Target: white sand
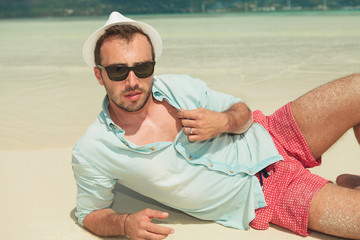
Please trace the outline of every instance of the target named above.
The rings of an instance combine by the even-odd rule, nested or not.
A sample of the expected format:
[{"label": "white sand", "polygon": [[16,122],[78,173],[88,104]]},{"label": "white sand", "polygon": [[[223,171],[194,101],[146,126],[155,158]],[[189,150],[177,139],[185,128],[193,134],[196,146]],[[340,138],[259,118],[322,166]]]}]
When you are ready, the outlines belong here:
[{"label": "white sand", "polygon": [[[71,169],[71,147],[95,118],[100,108],[103,91],[100,87],[92,82],[89,87],[81,90],[92,93],[81,99],[61,97],[61,104],[64,106],[57,115],[53,115],[59,108],[52,110],[49,105],[36,110],[47,114],[40,115],[43,122],[38,123],[39,119],[31,117],[32,108],[26,108],[22,113],[30,115],[25,121],[19,116],[15,118],[10,117],[5,121],[12,130],[11,138],[6,135],[2,137],[0,149],[0,187],[2,194],[0,201],[2,208],[0,220],[0,238],[14,240],[27,239],[31,240],[54,239],[99,239],[77,224],[74,214],[76,194],[76,188]],[[175,234],[167,239],[204,239],[208,240],[231,239],[304,239],[288,231],[274,226],[265,231],[254,230],[244,231],[224,227],[212,222],[201,221],[180,213],[164,208],[170,212],[170,217],[161,223],[175,228]],[[286,76],[282,78],[248,84],[243,85],[240,95],[246,100],[253,110],[260,109],[270,115],[276,108],[320,84],[313,81],[304,83],[299,80],[289,83]],[[359,174],[360,170],[359,156],[360,150],[350,130],[323,158],[323,165],[312,171],[334,181],[337,175],[344,173]],[[120,212],[131,212],[148,207],[162,210],[161,206],[152,201],[120,188],[115,198],[114,209]],[[326,82],[345,74],[338,73],[334,75],[330,74],[321,75],[320,82]],[[340,239],[317,233],[313,233],[306,239]],[[42,97],[51,100],[52,92],[43,92]],[[19,104],[25,98],[21,97],[13,100],[14,104]],[[29,96],[28,102],[39,97]],[[78,121],[67,117],[71,115],[77,117]],[[88,104],[94,108],[82,108]],[[64,94],[68,92],[58,89]],[[74,101],[78,104],[73,106]],[[319,76],[315,74],[314,79]],[[221,91],[227,90],[217,88]],[[92,78],[91,73],[87,74]]]},{"label": "white sand", "polygon": [[[0,233],[1,239],[78,239],[98,239],[77,224],[74,215],[76,189],[70,164],[71,154],[71,148],[57,149],[28,150],[20,151],[0,151],[0,188],[2,193],[1,202],[2,208],[0,222]],[[170,211],[170,217],[163,224],[173,227],[176,233],[168,239],[172,239],[274,239],[301,239],[303,238],[288,231],[274,226],[265,231],[254,230],[244,231],[227,228],[214,223],[201,221],[174,211]],[[324,158],[324,164],[315,171],[333,181],[337,175],[343,172],[358,173],[359,167],[358,158],[360,151],[351,134],[347,134]],[[132,192],[119,187],[119,191],[126,194],[116,194],[114,209],[119,210],[135,211],[147,207],[161,209],[162,207],[149,199],[145,199]],[[317,233],[312,233],[308,239],[339,239]]]}]

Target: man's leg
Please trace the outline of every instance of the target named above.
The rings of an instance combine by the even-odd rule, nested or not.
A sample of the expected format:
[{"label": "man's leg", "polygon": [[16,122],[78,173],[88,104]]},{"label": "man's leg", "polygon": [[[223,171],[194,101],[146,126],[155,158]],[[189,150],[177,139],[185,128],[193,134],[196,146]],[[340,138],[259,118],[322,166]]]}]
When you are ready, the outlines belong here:
[{"label": "man's leg", "polygon": [[360,74],[355,74],[350,76],[334,81],[319,87],[305,94],[291,103],[291,107],[293,116],[308,144],[313,156],[317,159],[339,139],[349,128],[354,128],[355,136],[360,144]]},{"label": "man's leg", "polygon": [[360,191],[341,187],[331,183],[328,183],[316,194],[310,206],[309,221],[309,228],[313,230],[336,236],[354,239],[360,239]]},{"label": "man's leg", "polygon": [[343,175],[338,176],[336,180],[336,183],[340,186],[357,190],[360,190],[360,175],[345,174],[341,174]]},{"label": "man's leg", "polygon": [[[291,106],[293,116],[309,146],[313,156],[317,159],[327,150],[349,129],[353,128],[357,140],[360,144],[360,74],[355,74],[350,76],[328,83],[309,92],[292,102]],[[360,191],[348,188],[350,185],[348,176],[342,179],[338,178],[339,182],[343,187],[330,183],[326,184],[315,196],[311,204],[309,215],[309,228],[313,230],[347,238],[360,239]]]}]

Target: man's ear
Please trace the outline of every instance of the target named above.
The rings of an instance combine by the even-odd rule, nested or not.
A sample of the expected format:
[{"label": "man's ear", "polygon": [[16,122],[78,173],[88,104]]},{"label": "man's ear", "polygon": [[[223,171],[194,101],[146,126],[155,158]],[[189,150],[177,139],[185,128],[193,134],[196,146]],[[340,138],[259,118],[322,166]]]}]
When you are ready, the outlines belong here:
[{"label": "man's ear", "polygon": [[102,70],[98,69],[100,68],[94,67],[94,73],[100,85],[104,86],[103,79],[100,71]]}]

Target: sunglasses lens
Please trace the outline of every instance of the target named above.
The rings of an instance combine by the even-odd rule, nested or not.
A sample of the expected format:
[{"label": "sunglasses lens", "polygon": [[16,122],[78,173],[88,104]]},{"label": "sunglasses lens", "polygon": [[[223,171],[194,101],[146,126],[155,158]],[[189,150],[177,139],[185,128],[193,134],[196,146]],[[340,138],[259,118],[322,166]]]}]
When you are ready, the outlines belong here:
[{"label": "sunglasses lens", "polygon": [[147,62],[138,64],[134,67],[134,71],[137,77],[142,78],[146,78],[152,75],[154,71],[154,68],[155,62]]},{"label": "sunglasses lens", "polygon": [[121,81],[126,79],[128,75],[129,71],[128,67],[124,66],[109,66],[111,67],[106,67],[106,70],[110,79],[114,81]]},{"label": "sunglasses lens", "polygon": [[109,78],[113,81],[121,81],[125,80],[128,76],[130,70],[133,70],[135,74],[138,78],[145,78],[149,77],[153,74],[154,70],[155,62],[145,62],[143,63],[139,63],[132,67],[130,67],[123,65],[118,65],[105,67],[105,69],[107,73]]}]

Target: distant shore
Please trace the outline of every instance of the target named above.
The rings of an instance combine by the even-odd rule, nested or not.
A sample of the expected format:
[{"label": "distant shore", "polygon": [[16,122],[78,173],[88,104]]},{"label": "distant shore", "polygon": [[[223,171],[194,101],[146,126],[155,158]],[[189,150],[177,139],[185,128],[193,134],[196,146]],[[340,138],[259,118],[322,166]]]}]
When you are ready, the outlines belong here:
[{"label": "distant shore", "polygon": [[[225,10],[217,11],[195,12],[173,13],[128,13],[130,14],[123,13],[124,15],[129,16],[165,16],[163,17],[172,16],[182,16],[186,17],[193,16],[199,16],[203,15],[205,16],[229,14],[250,15],[279,15],[283,16],[290,15],[320,15],[324,16],[329,15],[360,15],[360,9],[350,8],[352,9],[343,9],[321,10],[292,10],[270,11],[233,11]],[[95,17],[99,17],[108,16],[109,12],[99,14],[83,15],[56,15],[58,14],[50,15],[17,15],[7,16],[3,16],[0,9],[0,21],[3,20],[12,19],[41,18],[47,19],[52,18],[72,18]]]},{"label": "distant shore", "polygon": [[107,15],[112,11],[116,10],[126,15],[131,15],[166,14],[191,14],[226,13],[242,13],[246,14],[259,13],[274,13],[295,14],[310,13],[324,13],[339,12],[350,13],[348,12],[360,13],[360,0],[358,5],[352,6],[346,6],[332,7],[321,5],[310,7],[305,7],[296,5],[292,6],[288,6],[276,4],[271,6],[259,6],[245,3],[236,5],[226,6],[220,4],[216,4],[211,6],[199,5],[198,7],[170,8],[156,8],[150,9],[126,6],[97,4],[100,6],[93,5],[92,7],[77,6],[75,2],[74,5],[68,5],[64,4],[60,7],[55,7],[46,2],[42,4],[29,3],[18,6],[14,6],[10,4],[6,5],[0,0],[0,19],[17,18],[28,18],[63,17],[97,16]]}]

